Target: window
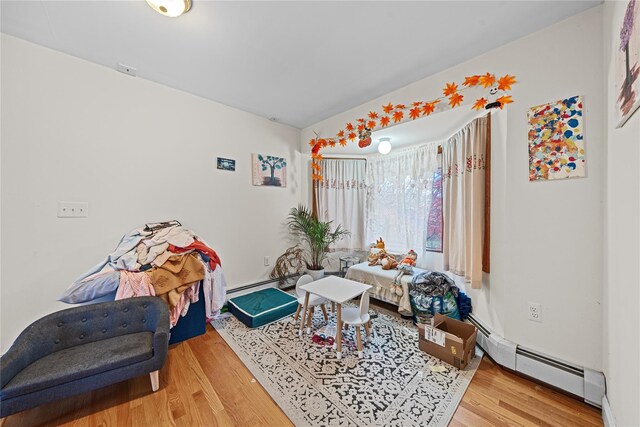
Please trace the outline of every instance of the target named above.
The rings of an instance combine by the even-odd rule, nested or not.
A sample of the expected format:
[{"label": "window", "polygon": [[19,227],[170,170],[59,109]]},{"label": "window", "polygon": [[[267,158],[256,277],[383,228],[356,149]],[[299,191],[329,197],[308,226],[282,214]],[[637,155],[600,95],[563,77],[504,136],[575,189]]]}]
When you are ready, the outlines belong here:
[{"label": "window", "polygon": [[[384,156],[377,156],[370,158],[367,170],[367,219],[366,240],[370,243],[381,237],[385,240],[388,252],[404,253],[413,248],[419,255],[424,249],[427,241],[430,212],[433,208],[433,184],[442,176],[436,172],[440,167],[437,144],[428,144],[423,146],[406,149]],[[440,190],[434,193],[441,196],[435,207],[442,207],[441,194],[441,184]],[[441,211],[437,216],[442,217]]]}]

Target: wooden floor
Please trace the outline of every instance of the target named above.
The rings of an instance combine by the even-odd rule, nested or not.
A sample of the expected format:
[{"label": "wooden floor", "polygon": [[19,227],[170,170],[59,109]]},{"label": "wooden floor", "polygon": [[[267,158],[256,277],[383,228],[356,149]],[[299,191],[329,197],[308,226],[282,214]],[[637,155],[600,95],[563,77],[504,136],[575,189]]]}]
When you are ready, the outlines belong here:
[{"label": "wooden floor", "polygon": [[[171,347],[167,362],[160,373],[160,390],[151,393],[149,377],[145,376],[22,412],[1,420],[0,427],[25,426],[237,426],[247,427],[264,426],[276,427],[293,425],[215,330],[209,326],[206,334]],[[579,401],[541,386],[501,369],[486,357],[482,362],[449,426],[481,427],[486,426],[602,426],[600,411]]]}]

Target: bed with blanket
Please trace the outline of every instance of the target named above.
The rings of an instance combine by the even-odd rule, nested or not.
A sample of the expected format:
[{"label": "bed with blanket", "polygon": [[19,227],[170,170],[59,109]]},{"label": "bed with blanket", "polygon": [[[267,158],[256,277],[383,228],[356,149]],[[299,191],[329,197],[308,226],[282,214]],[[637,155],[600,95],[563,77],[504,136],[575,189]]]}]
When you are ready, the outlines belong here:
[{"label": "bed with blanket", "polygon": [[[412,316],[412,311],[409,298],[408,286],[412,280],[413,275],[404,275],[401,280],[402,291],[402,295],[398,296],[394,290],[393,281],[399,271],[394,269],[390,270],[383,270],[381,265],[368,266],[368,262],[364,262],[349,267],[344,278],[371,285],[370,295],[375,298],[398,306],[398,313],[405,316]],[[414,275],[427,271],[414,267]]]}]

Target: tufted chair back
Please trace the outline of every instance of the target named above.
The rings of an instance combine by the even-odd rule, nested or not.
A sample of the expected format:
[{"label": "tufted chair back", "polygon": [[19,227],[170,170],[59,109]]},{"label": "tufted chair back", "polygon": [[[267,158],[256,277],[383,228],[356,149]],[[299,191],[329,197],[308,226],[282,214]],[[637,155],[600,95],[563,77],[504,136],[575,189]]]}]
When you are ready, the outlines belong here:
[{"label": "tufted chair back", "polygon": [[[2,358],[2,370],[10,367],[18,372],[34,361],[54,352],[75,346],[128,334],[147,331],[153,333],[157,331],[166,331],[168,335],[169,315],[167,304],[161,299],[157,297],[137,297],[120,300],[80,306],[67,309],[50,314],[36,321],[26,328],[19,336],[12,347],[17,346],[25,350],[11,353],[23,355],[18,358]],[[4,374],[0,381],[2,387],[14,376]]]}]

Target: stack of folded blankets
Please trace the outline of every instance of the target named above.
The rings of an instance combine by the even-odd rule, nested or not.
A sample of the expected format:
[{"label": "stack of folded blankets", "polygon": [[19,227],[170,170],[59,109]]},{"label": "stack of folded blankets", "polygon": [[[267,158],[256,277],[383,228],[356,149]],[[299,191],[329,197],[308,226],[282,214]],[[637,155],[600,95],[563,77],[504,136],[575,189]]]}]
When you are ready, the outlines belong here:
[{"label": "stack of folded blankets", "polygon": [[185,316],[190,304],[198,301],[200,288],[202,285],[205,302],[206,317],[210,319],[217,317],[225,301],[226,295],[226,283],[218,255],[201,239],[176,221],[148,224],[144,227],[132,230],[123,237],[115,250],[103,261],[91,269],[71,284],[59,300],[71,304],[88,302],[115,292],[115,299],[143,296],[159,296],[169,305],[171,326],[176,324],[180,316]]}]

